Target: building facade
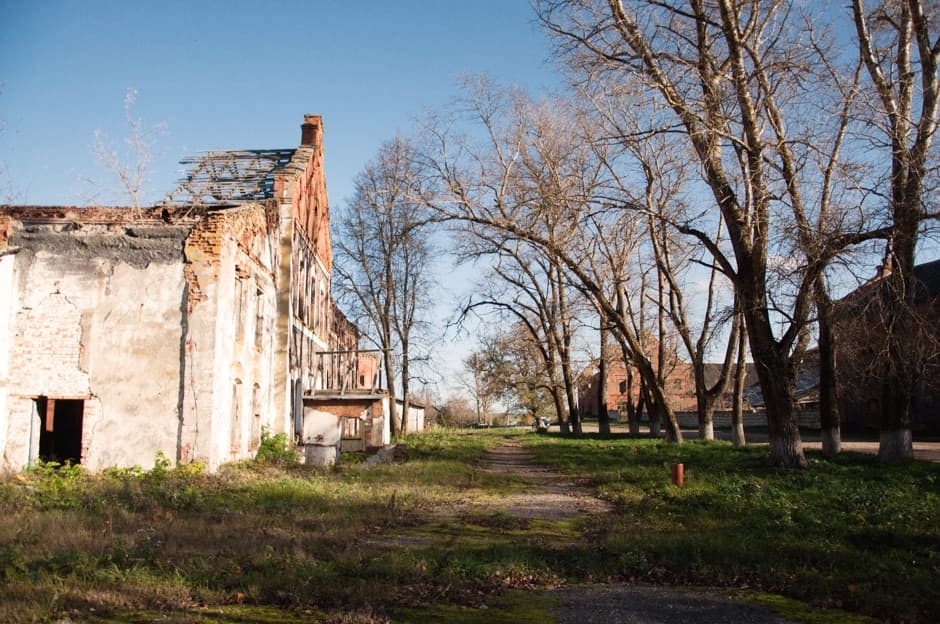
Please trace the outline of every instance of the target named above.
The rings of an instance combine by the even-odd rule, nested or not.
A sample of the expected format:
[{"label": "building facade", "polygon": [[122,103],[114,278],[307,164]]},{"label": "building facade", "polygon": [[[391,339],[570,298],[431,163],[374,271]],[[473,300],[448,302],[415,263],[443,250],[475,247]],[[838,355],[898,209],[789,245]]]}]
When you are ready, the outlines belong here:
[{"label": "building facade", "polygon": [[[874,278],[834,304],[835,333],[837,338],[838,400],[842,427],[852,431],[878,430],[881,425],[886,379],[891,370],[888,337],[897,330],[891,324],[886,278],[892,272],[889,255]],[[916,433],[933,434],[940,432],[940,259],[914,266],[913,322],[903,340],[905,347],[903,355],[914,374],[908,399],[911,429]]]},{"label": "building facade", "polygon": [[[81,463],[93,471],[108,466],[152,466],[159,454],[178,462],[203,462],[210,468],[255,455],[262,431],[285,433],[302,445],[311,441],[305,436],[305,397],[355,390],[380,400],[384,393],[371,378],[367,391],[359,387],[358,331],[332,302],[330,291],[332,260],[323,158],[323,128],[320,116],[306,115],[300,145],[295,149],[212,152],[184,161],[189,169],[179,188],[158,206],[144,209],[0,206],[0,469],[19,470],[38,460]],[[383,429],[381,410],[368,409],[369,429]],[[334,414],[337,427],[343,427],[343,409]]]}]

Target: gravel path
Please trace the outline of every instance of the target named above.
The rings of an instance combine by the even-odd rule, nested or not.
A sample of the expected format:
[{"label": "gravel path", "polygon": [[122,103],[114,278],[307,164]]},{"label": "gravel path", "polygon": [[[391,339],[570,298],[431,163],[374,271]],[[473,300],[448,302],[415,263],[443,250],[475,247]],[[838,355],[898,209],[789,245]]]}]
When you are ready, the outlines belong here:
[{"label": "gravel path", "polygon": [[556,624],[787,624],[790,622],[777,616],[768,607],[738,602],[718,590],[684,589],[654,586],[614,584],[610,585],[566,588],[554,592],[558,598],[558,605],[556,609]]},{"label": "gravel path", "polygon": [[610,504],[596,497],[573,481],[533,463],[534,456],[517,442],[510,441],[486,452],[479,465],[480,470],[492,473],[511,474],[528,482],[531,486],[523,493],[494,496],[482,498],[473,505],[474,510],[489,512],[498,511],[517,518],[555,520],[568,520],[584,515],[604,514],[611,510]]},{"label": "gravel path", "polygon": [[[557,598],[556,617],[557,624],[719,624],[787,624],[787,620],[782,619],[766,607],[741,602],[730,597],[723,589],[690,589],[630,584],[613,584],[569,587],[548,592]],[[473,504],[473,511],[498,511],[521,518],[553,520],[571,519],[584,515],[596,515],[610,512],[610,505],[570,479],[533,463],[534,456],[517,442],[508,441],[484,454],[480,464],[481,471],[509,474],[527,481],[531,487],[524,493],[490,498]]]}]

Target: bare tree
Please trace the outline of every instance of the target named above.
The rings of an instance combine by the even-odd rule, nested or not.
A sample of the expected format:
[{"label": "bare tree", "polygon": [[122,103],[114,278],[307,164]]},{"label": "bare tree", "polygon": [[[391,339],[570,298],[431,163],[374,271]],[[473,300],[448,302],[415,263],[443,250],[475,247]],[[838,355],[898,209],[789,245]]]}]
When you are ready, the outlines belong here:
[{"label": "bare tree", "polygon": [[552,392],[555,388],[548,377],[542,352],[543,346],[536,341],[531,332],[531,324],[516,322],[494,335],[485,337],[480,349],[472,356],[474,365],[480,367],[486,387],[509,409],[523,409],[533,420],[545,415],[550,410],[555,411],[557,402]]},{"label": "bare tree", "polygon": [[882,365],[881,433],[879,455],[881,461],[892,462],[912,458],[911,399],[919,382],[921,368],[910,352],[911,340],[918,332],[914,303],[916,292],[914,269],[919,230],[924,219],[938,217],[925,206],[925,186],[931,167],[932,147],[940,103],[940,77],[937,72],[940,59],[937,4],[921,0],[879,1],[869,11],[862,0],[852,0],[852,8],[859,53],[874,91],[873,103],[867,117],[872,127],[883,136],[882,154],[891,167],[881,195],[887,203],[891,227],[889,256],[892,270],[884,279],[887,301],[882,316],[887,339],[884,351],[877,355]]},{"label": "bare tree", "polygon": [[413,147],[405,139],[397,138],[384,144],[375,159],[366,165],[356,178],[354,195],[337,222],[335,244],[334,283],[340,300],[350,305],[356,318],[367,322],[370,330],[367,335],[383,353],[383,363],[390,400],[390,416],[393,433],[405,433],[407,420],[398,416],[396,403],[396,380],[400,380],[404,414],[408,411],[410,382],[413,378],[412,362],[416,346],[416,334],[430,303],[429,297],[431,260],[429,235],[419,207],[408,198],[420,195],[421,176],[414,159]]},{"label": "bare tree", "polygon": [[123,140],[124,148],[120,149],[113,146],[103,131],[97,128],[94,133],[93,150],[100,164],[107,168],[117,179],[122,192],[126,194],[133,208],[139,208],[142,194],[149,179],[151,166],[154,155],[154,146],[157,135],[165,131],[165,123],[160,123],[146,129],[141,119],[133,114],[138,92],[135,88],[128,88],[124,100],[124,110],[127,129],[127,133]]},{"label": "bare tree", "polygon": [[483,350],[473,353],[465,358],[463,364],[468,377],[465,387],[470,393],[475,405],[476,417],[476,422],[480,424],[492,424],[492,408],[506,391],[506,386],[500,377],[500,371],[504,368],[492,359],[495,352]]},{"label": "bare tree", "polygon": [[[696,218],[672,224],[709,251],[718,267],[733,282],[747,325],[750,349],[765,398],[770,438],[770,461],[776,466],[805,467],[794,401],[795,367],[808,343],[814,284],[832,257],[850,244],[884,235],[844,220],[825,233],[815,231],[812,216],[822,198],[819,171],[806,163],[815,163],[817,154],[834,154],[826,143],[836,140],[819,105],[819,93],[833,93],[833,73],[826,71],[824,36],[815,36],[826,24],[825,14],[781,0],[767,3],[745,0],[690,1],[687,6],[655,1],[545,0],[537,5],[542,23],[559,38],[560,52],[580,78],[600,89],[627,83],[650,112],[648,133],[669,132],[683,138],[687,150],[694,154],[713,203]],[[717,245],[705,224],[714,223],[716,210],[723,219],[730,250]]]},{"label": "bare tree", "polygon": [[470,425],[476,422],[476,412],[465,397],[457,395],[446,398],[440,410],[440,424],[447,427],[457,427]]},{"label": "bare tree", "polygon": [[438,123],[426,126],[428,142],[425,159],[428,168],[436,173],[439,191],[423,201],[443,219],[457,220],[499,233],[502,237],[524,241],[555,260],[571,284],[609,320],[611,331],[625,346],[656,407],[667,424],[667,435],[671,440],[682,441],[678,423],[641,340],[618,303],[622,298],[622,278],[627,267],[628,249],[623,237],[633,229],[634,216],[625,212],[606,210],[602,204],[605,166],[596,156],[597,147],[584,140],[582,119],[561,100],[534,105],[517,93],[509,99],[501,89],[483,81],[468,87],[468,97],[462,109],[470,113],[477,135],[456,133],[452,124]]},{"label": "bare tree", "polygon": [[[637,118],[638,111],[618,97],[602,103],[594,101],[600,135],[621,144],[629,166],[640,170],[638,175],[631,177],[619,162],[606,161],[630,209],[641,212],[647,219],[647,244],[634,252],[647,254],[656,273],[657,322],[660,335],[660,351],[665,345],[666,329],[663,324],[667,318],[671,323],[691,362],[695,385],[700,439],[714,439],[713,414],[718,401],[728,390],[737,342],[738,325],[734,323],[728,336],[720,373],[710,386],[706,381],[705,371],[710,348],[726,312],[719,305],[721,272],[715,261],[701,260],[702,248],[682,239],[670,223],[684,222],[690,217],[686,195],[690,192],[689,171],[693,168],[689,156],[669,133],[651,134],[643,130],[643,120]],[[692,287],[685,281],[702,273],[695,268],[707,270],[706,289],[697,302],[705,305],[690,311],[686,294]],[[715,228],[714,243],[721,246],[722,224],[720,218]]]},{"label": "bare tree", "polygon": [[572,359],[572,342],[576,331],[575,322],[579,305],[572,301],[571,289],[556,258],[545,253],[523,240],[507,238],[501,233],[479,228],[472,223],[463,228],[468,247],[466,255],[475,259],[486,258],[494,260],[491,270],[479,285],[478,290],[463,307],[462,318],[471,312],[479,314],[486,309],[494,311],[514,324],[519,324],[527,330],[540,354],[549,390],[562,433],[579,432],[579,413],[575,406],[576,384]]}]

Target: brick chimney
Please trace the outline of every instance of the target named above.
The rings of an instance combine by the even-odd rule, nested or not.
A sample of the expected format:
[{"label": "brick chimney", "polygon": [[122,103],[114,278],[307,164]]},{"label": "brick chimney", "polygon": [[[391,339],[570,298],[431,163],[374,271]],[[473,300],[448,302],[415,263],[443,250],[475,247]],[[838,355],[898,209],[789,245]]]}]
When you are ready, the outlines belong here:
[{"label": "brick chimney", "polygon": [[301,146],[312,146],[317,145],[322,134],[322,115],[304,114],[304,123],[301,126],[302,131],[301,142]]}]

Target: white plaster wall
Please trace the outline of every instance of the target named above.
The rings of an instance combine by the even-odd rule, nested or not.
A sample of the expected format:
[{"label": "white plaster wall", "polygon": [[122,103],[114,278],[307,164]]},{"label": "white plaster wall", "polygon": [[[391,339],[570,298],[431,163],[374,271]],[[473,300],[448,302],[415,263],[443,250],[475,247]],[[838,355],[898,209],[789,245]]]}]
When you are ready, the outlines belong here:
[{"label": "white plaster wall", "polygon": [[[12,334],[11,318],[11,311],[15,304],[16,295],[14,287],[13,270],[15,254],[0,256],[0,450],[6,449],[7,445],[9,422],[9,414],[7,404],[9,373],[9,359],[11,344],[10,338]],[[0,453],[0,468],[9,468],[8,463]]]},{"label": "white plaster wall", "polygon": [[[275,423],[271,416],[271,390],[273,370],[272,345],[274,294],[273,283],[252,271],[252,276],[243,279],[244,303],[242,307],[243,327],[241,334],[236,333],[233,345],[232,378],[240,380],[238,396],[240,400],[237,406],[237,417],[232,423],[234,437],[231,449],[232,459],[249,458],[255,456],[260,440],[260,434],[263,428],[274,433]],[[249,264],[249,260],[241,253],[239,263]],[[259,319],[259,309],[263,310],[263,318]],[[262,336],[258,341],[259,330]]]},{"label": "white plaster wall", "polygon": [[211,374],[214,381],[211,422],[211,434],[209,464],[211,470],[217,469],[219,465],[236,457],[231,453],[232,442],[232,425],[234,386],[235,378],[233,374],[233,346],[235,342],[235,328],[236,312],[234,301],[235,293],[235,262],[237,247],[235,242],[229,238],[224,238],[217,266],[217,277],[215,297],[217,303],[215,325],[215,343],[214,358]]},{"label": "white plaster wall", "polygon": [[383,414],[381,426],[382,426],[381,441],[383,446],[389,445],[391,441],[390,408],[389,407],[389,397],[385,396],[382,400],[382,412]]},{"label": "white plaster wall", "polygon": [[335,446],[340,444],[342,432],[342,416],[337,415],[310,407],[304,407],[302,443],[306,445],[310,444],[324,446]]},{"label": "white plaster wall", "polygon": [[408,421],[407,431],[410,433],[424,431],[424,419],[425,411],[423,407],[417,407],[410,405],[408,412]]},{"label": "white plaster wall", "polygon": [[287,433],[289,438],[295,437],[292,416],[292,392],[293,380],[291,375],[289,354],[292,323],[292,306],[290,288],[292,273],[293,210],[290,196],[286,196],[279,202],[278,265],[276,269],[277,291],[277,300],[275,316],[274,362],[273,373],[273,416],[274,426],[271,433]]},{"label": "white plaster wall", "polygon": [[[271,266],[264,266],[264,261],[275,262],[270,251],[261,253],[271,245],[263,232],[255,233],[247,249],[239,244],[225,228],[219,228],[207,238],[189,241],[186,250],[193,289],[199,294],[188,317],[185,386],[185,446],[184,461],[193,460],[205,462],[210,470],[216,470],[222,463],[254,457],[263,427],[276,434],[283,430],[273,426],[281,423],[273,406],[275,394],[275,362],[277,307],[277,292]],[[259,302],[265,309],[261,349],[257,346],[255,335]],[[261,207],[231,208],[231,217],[239,218]],[[239,332],[238,314],[242,314],[242,328]],[[255,293],[260,288],[263,293],[259,299]],[[238,282],[243,296],[239,296]]]},{"label": "white plaster wall", "polygon": [[301,441],[304,447],[304,460],[306,464],[325,466],[332,465],[338,457],[342,439],[342,416],[304,406],[303,431]]},{"label": "white plaster wall", "polygon": [[181,459],[185,462],[196,461],[210,464],[212,444],[212,407],[214,399],[214,379],[212,374],[215,358],[217,286],[212,265],[205,262],[191,262],[190,267],[192,277],[204,299],[195,304],[187,317],[185,345],[186,356],[183,377],[184,394],[183,411],[184,417]]},{"label": "white plaster wall", "polygon": [[3,449],[3,470],[19,471],[29,466],[31,459],[38,455],[38,428],[40,424],[34,410],[34,403],[32,399],[10,395],[7,399],[6,406],[7,414],[6,443]]},{"label": "white plaster wall", "polygon": [[110,268],[111,273],[98,281],[99,289],[94,307],[83,314],[84,360],[89,374],[93,401],[86,408],[85,428],[88,447],[85,463],[91,468],[134,465],[151,468],[158,452],[172,461],[176,460],[179,431],[180,372],[184,282],[182,266],[180,262],[172,264],[151,264],[145,269],[138,269],[125,264],[117,264]]},{"label": "white plaster wall", "polygon": [[17,253],[13,279],[19,292],[11,341],[9,399],[5,412],[9,419],[5,454],[14,469],[22,469],[29,458],[33,396],[85,399],[83,426],[83,464],[92,471],[109,466],[152,466],[157,451],[175,457],[181,326],[182,263],[156,263],[137,267],[104,258],[72,258],[42,251]]}]

